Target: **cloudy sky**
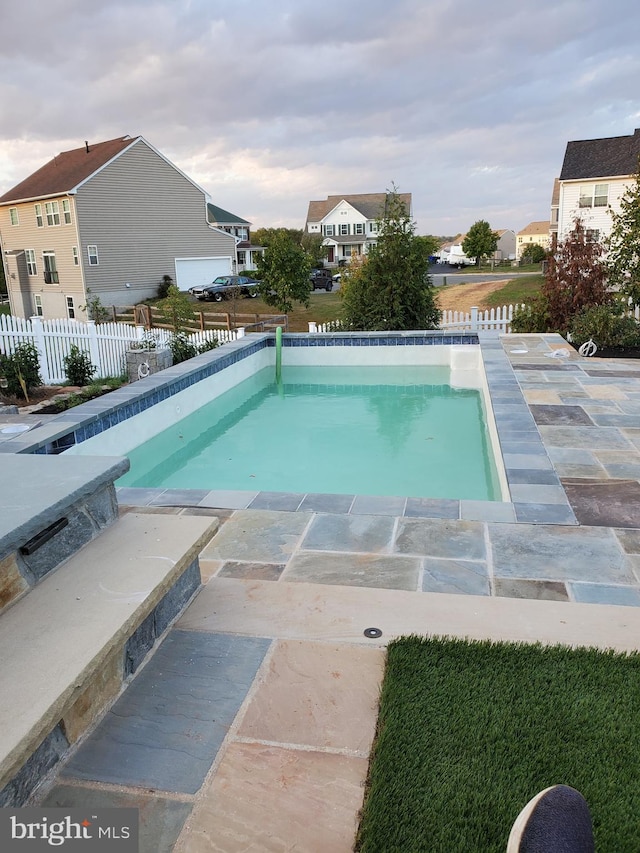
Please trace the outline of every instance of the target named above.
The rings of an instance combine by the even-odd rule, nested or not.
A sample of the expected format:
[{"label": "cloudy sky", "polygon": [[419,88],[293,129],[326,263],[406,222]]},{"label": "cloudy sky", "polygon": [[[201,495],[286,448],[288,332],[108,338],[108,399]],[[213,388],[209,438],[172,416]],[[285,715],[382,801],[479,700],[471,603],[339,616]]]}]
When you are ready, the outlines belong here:
[{"label": "cloudy sky", "polygon": [[559,173],[567,141],[630,134],[640,125],[640,4],[633,0],[277,0],[24,0],[3,4],[0,13],[0,195],[59,152],[127,134],[145,138],[210,193],[214,203],[253,222],[254,227],[273,226],[303,227],[309,200],[336,194],[383,191],[393,185],[412,193],[418,233],[456,234],[482,217],[494,228],[522,229],[529,221],[547,219],[553,180]]}]

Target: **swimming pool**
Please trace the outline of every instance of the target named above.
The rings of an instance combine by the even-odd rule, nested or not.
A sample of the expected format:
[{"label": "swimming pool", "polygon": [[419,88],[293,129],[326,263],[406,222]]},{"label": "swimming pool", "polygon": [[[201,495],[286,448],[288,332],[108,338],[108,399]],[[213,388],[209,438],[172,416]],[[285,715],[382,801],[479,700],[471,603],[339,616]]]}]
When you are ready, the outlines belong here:
[{"label": "swimming pool", "polygon": [[453,388],[449,383],[449,368],[440,366],[370,367],[291,367],[284,369],[282,383],[275,382],[273,369],[269,366],[129,452],[132,470],[118,481],[119,486],[160,488],[252,490],[410,496],[494,500],[500,497],[498,477],[483,416],[481,393],[475,389]]},{"label": "swimming pool", "polygon": [[97,455],[128,454],[132,463],[131,471],[118,486],[349,493],[503,500],[504,494],[501,460],[492,453],[491,408],[487,403],[479,348],[438,346],[340,347],[296,347],[285,350],[282,387],[274,384],[274,349],[262,351],[156,405],[152,409],[73,447],[69,452]]}]

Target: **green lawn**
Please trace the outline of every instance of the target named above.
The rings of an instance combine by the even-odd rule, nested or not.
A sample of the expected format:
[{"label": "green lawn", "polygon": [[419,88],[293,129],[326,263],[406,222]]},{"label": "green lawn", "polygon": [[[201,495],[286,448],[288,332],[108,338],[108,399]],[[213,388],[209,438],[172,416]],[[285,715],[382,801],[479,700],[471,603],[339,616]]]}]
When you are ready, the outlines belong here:
[{"label": "green lawn", "polygon": [[382,690],[377,733],[370,765],[366,796],[356,850],[364,853],[503,853],[513,821],[530,798],[549,785],[563,782],[580,790],[588,801],[594,822],[597,850],[634,853],[640,849],[640,657],[588,649],[409,637],[391,642]]},{"label": "green lawn", "polygon": [[510,280],[505,287],[490,294],[484,298],[483,302],[489,307],[496,307],[504,305],[525,303],[531,300],[533,296],[537,295],[545,278],[541,275],[524,276]]},{"label": "green lawn", "polygon": [[0,314],[4,314],[9,315],[10,313],[10,308],[9,303],[4,303],[0,304]]}]

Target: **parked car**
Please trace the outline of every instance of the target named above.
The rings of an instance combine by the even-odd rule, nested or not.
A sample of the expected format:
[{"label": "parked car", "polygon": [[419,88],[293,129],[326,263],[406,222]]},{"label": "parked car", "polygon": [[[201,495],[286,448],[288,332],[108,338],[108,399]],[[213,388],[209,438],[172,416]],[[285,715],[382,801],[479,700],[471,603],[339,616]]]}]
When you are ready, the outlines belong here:
[{"label": "parked car", "polygon": [[211,284],[194,286],[187,291],[199,300],[203,301],[208,300],[219,302],[235,293],[238,293],[243,296],[254,298],[259,295],[258,290],[260,282],[256,280],[245,276],[231,275],[225,275],[223,276],[217,276]]},{"label": "parked car", "polygon": [[333,282],[331,271],[327,269],[322,268],[311,270],[310,279],[312,286],[312,290],[320,289],[324,289],[328,292],[332,290]]}]

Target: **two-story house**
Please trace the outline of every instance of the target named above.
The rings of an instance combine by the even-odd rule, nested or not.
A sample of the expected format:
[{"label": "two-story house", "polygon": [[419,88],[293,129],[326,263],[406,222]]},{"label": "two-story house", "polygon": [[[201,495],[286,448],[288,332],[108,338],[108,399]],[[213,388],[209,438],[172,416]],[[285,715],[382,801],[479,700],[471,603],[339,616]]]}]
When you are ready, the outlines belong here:
[{"label": "two-story house", "polygon": [[236,237],[237,267],[237,273],[243,270],[252,271],[257,269],[257,257],[265,252],[265,248],[260,246],[252,245],[250,230],[251,223],[246,220],[223,209],[216,205],[211,203],[207,204],[209,222],[216,227]]},{"label": "two-story house", "polygon": [[537,244],[547,252],[550,247],[551,236],[550,231],[550,221],[535,221],[530,223],[517,233],[516,238],[516,259],[519,261],[529,246]]},{"label": "two-story house", "polygon": [[559,181],[558,212],[558,240],[563,240],[573,228],[575,219],[580,217],[589,237],[602,242],[610,235],[612,224],[611,212],[620,212],[620,200],[638,171],[640,152],[640,129],[636,129],[633,135],[568,142]]},{"label": "two-story house", "polygon": [[12,314],[24,317],[38,315],[48,318],[64,317],[84,319],[88,296],[98,297],[104,306],[132,304],[155,295],[162,277],[169,274],[183,291],[195,284],[207,284],[217,275],[231,273],[236,262],[236,237],[210,224],[207,217],[208,194],[142,137],[127,136],[63,152],[0,197],[0,242]]},{"label": "two-story house", "polygon": [[[333,266],[349,263],[353,256],[365,254],[370,246],[377,242],[379,220],[384,216],[387,193],[355,194],[342,196],[336,195],[328,196],[325,201],[311,201],[309,205],[305,229],[310,234],[318,234],[323,236],[323,244],[327,249],[327,266]],[[410,218],[412,215],[412,197],[410,193],[398,193],[399,197],[404,204]]]}]

